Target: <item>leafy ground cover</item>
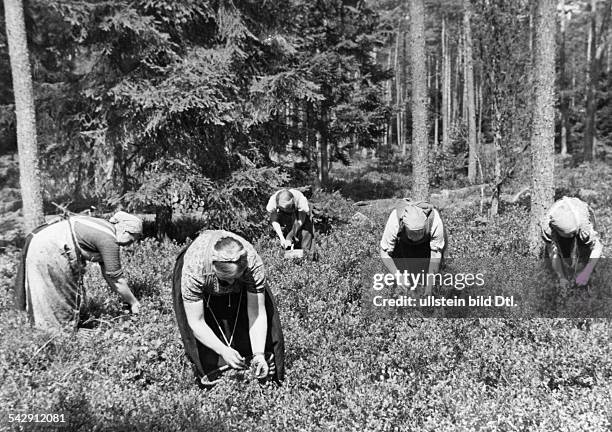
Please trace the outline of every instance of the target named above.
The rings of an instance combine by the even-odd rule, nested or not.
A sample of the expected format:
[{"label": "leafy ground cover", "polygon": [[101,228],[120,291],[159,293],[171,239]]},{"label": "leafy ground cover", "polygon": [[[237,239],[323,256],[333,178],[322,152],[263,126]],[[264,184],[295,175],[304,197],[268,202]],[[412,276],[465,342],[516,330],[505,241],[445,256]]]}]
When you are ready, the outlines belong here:
[{"label": "leafy ground cover", "polygon": [[[328,213],[329,231],[319,236],[320,261],[285,261],[270,236],[254,241],[267,266],[269,284],[277,295],[287,346],[287,377],[281,388],[263,387],[237,373],[209,392],[201,391],[193,383],[192,373],[184,356],[171,304],[170,275],[175,257],[182,246],[172,243],[160,244],[148,239],[124,252],[124,263],[129,279],[145,309],[138,317],[123,314],[117,296],[109,291],[94,266],[87,273],[89,320],[93,330],[85,335],[55,337],[28,327],[23,315],[10,309],[16,253],[0,254],[0,428],[19,430],[7,423],[8,413],[64,413],[68,430],[99,431],[122,430],[162,431],[173,430],[346,430],[499,431],[521,430],[556,431],[603,431],[612,428],[612,347],[609,321],[602,319],[436,319],[408,318],[394,314],[374,314],[364,305],[365,276],[382,266],[377,258],[379,237],[390,207],[383,205],[357,208],[337,194],[318,199]],[[454,267],[461,268],[480,256],[499,257],[494,271],[517,275],[507,280],[521,289],[521,271],[514,266],[523,256],[522,230],[529,211],[518,204],[505,209],[498,219],[483,226],[474,223],[478,208],[445,209]],[[610,227],[610,169],[600,166],[568,170],[559,182],[571,192],[587,187],[598,191],[591,199],[602,226]],[[611,246],[607,229],[603,229],[607,251]],[[35,424],[21,424],[23,430],[36,430]],[[351,218],[358,209],[365,217]]]}]

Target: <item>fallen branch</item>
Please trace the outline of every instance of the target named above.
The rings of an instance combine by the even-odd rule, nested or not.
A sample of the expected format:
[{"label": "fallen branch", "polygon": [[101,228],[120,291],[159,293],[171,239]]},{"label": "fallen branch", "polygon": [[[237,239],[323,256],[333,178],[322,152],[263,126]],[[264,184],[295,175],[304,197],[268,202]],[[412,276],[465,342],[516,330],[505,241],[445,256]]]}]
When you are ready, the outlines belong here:
[{"label": "fallen branch", "polygon": [[473,185],[457,189],[442,189],[439,194],[432,194],[432,198],[451,199],[457,199],[464,198],[476,192],[480,192],[482,188],[487,188],[492,185],[488,183],[481,183],[483,184]]},{"label": "fallen branch", "polygon": [[52,341],[60,335],[58,334],[57,334],[53,336],[46,342],[35,352],[27,363],[26,366],[27,367],[36,356]]},{"label": "fallen branch", "polygon": [[513,195],[509,194],[501,194],[500,199],[501,200],[507,203],[509,203],[514,204],[518,202],[522,195],[526,192],[530,190],[530,188],[529,187],[525,187],[520,190],[520,191]]}]

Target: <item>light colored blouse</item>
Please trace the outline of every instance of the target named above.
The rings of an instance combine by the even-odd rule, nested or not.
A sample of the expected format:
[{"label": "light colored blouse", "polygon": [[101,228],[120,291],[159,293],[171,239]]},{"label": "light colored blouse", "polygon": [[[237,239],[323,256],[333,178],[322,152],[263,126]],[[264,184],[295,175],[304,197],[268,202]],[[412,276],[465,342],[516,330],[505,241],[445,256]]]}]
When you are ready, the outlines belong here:
[{"label": "light colored blouse", "polygon": [[550,223],[553,218],[563,217],[563,212],[572,212],[571,216],[576,222],[577,229],[574,235],[585,245],[592,247],[600,241],[600,236],[594,228],[594,222],[592,212],[588,204],[578,198],[568,197],[563,197],[552,205],[541,225],[542,232],[541,234],[544,241],[548,243],[556,243],[558,235],[553,228]]},{"label": "light colored blouse", "polygon": [[208,294],[220,294],[219,281],[213,267],[212,256],[215,243],[223,237],[231,237],[239,241],[247,251],[247,268],[241,277],[234,282],[237,289],[245,289],[249,292],[256,293],[264,293],[266,281],[263,263],[253,246],[243,238],[231,232],[222,230],[206,230],[201,233],[188,248],[184,255],[181,282],[182,297],[184,302],[195,302],[202,301]]},{"label": "light colored blouse", "polygon": [[[399,242],[400,226],[396,208],[391,213],[386,224],[385,229],[380,244],[381,249],[390,254],[394,251],[398,241]],[[443,223],[437,210],[433,208],[433,218],[430,235],[430,249],[435,252],[439,252],[444,249],[445,243],[443,227]]]}]

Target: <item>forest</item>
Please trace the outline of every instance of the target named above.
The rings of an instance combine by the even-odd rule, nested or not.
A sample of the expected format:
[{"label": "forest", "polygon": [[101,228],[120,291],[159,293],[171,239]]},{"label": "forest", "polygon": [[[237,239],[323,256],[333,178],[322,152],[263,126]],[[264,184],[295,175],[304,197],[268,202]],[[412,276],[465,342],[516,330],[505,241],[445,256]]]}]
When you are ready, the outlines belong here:
[{"label": "forest", "polygon": [[[590,288],[560,289],[546,265],[539,223],[554,201],[566,195],[586,201],[596,218],[605,258],[609,253],[612,200],[612,0],[130,0],[3,0],[0,9],[0,422],[8,430],[39,430],[40,424],[8,423],[9,413],[64,413],[64,430],[236,430],[603,431],[612,429],[612,381],[610,263],[601,258]],[[249,239],[263,259],[270,288],[275,295],[286,341],[287,377],[281,386],[261,385],[238,372],[208,392],[195,386],[172,309],[171,277],[176,255],[204,229],[226,229]],[[449,229],[447,272],[462,273],[486,264],[487,288],[521,298],[543,291],[556,306],[578,299],[602,304],[598,315],[530,312],[523,315],[454,317],[441,309],[427,316],[375,311],[369,304],[371,272],[382,271],[378,248],[388,215],[402,197],[431,201]],[[128,314],[93,264],[87,264],[86,331],[57,336],[29,327],[25,314],[13,308],[14,286],[21,246],[28,232],[63,210],[106,218],[120,208],[144,218],[145,239],[121,250],[126,277],[143,306],[140,315]],[[285,260],[273,236],[265,206],[271,194],[284,187],[301,187],[311,201],[319,260]]]}]

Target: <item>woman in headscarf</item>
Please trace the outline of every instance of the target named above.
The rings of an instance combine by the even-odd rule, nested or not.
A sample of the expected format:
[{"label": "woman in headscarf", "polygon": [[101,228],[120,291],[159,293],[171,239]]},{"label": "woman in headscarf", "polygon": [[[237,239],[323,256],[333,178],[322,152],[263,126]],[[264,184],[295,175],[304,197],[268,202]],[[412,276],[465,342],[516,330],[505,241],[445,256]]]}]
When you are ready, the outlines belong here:
[{"label": "woman in headscarf", "polygon": [[546,243],[546,247],[553,269],[559,278],[562,287],[567,287],[574,278],[577,285],[582,286],[587,284],[598,260],[602,254],[603,246],[596,228],[596,223],[594,213],[588,204],[577,198],[563,197],[552,205],[548,212],[542,225],[542,237]]},{"label": "woman in headscarf", "polygon": [[264,267],[261,259],[251,244],[241,237],[228,231],[202,231],[195,241],[178,255],[173,276],[173,291],[174,307],[186,354],[192,363],[195,375],[202,385],[208,385],[218,377],[217,373],[224,368],[245,369],[249,361],[258,379],[272,378],[277,381],[284,378],[284,340],[274,298],[266,284]]},{"label": "woman in headscarf", "polygon": [[115,290],[130,307],[132,313],[138,313],[141,305],[129,288],[120,263],[119,247],[131,244],[142,236],[142,221],[135,216],[119,211],[108,221],[98,218],[81,215],[61,217],[39,227],[27,236],[23,249],[16,282],[16,305],[19,309],[26,310],[30,321],[38,328],[49,330],[76,329],[84,296],[83,275],[86,261],[99,263],[104,278],[110,287]]},{"label": "woman in headscarf", "polygon": [[[387,221],[380,245],[380,255],[389,272],[393,274],[408,272],[415,274],[432,275],[438,273],[448,242],[447,233],[439,213],[430,203],[423,201],[411,201],[406,199],[401,201],[391,213]],[[431,277],[425,277],[424,283],[425,287],[425,295],[430,295],[432,291]]]},{"label": "woman in headscarf", "polygon": [[280,241],[282,247],[286,249],[293,246],[309,253],[314,252],[314,229],[310,215],[311,213],[308,201],[302,192],[296,189],[282,189],[272,194],[266,207],[272,226]]}]

